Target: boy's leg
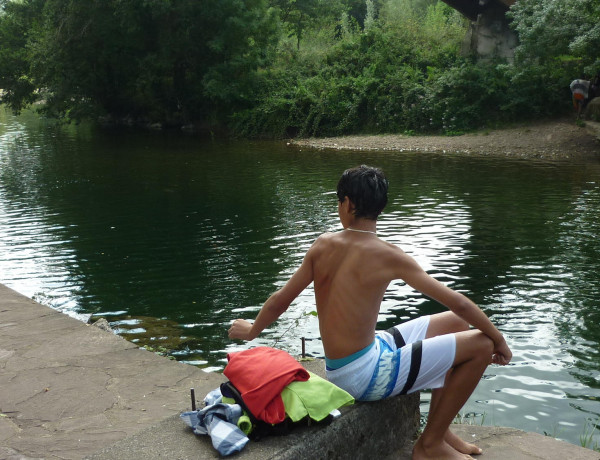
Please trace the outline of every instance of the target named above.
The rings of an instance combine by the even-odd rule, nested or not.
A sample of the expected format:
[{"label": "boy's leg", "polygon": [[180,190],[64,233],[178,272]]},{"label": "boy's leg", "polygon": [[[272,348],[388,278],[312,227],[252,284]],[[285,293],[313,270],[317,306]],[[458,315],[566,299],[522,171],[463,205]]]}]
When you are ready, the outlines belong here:
[{"label": "boy's leg", "polygon": [[[477,455],[483,453],[482,449],[475,444],[469,443],[460,438],[448,428],[444,436],[444,440],[457,451],[466,454],[475,454]],[[429,414],[433,413],[436,405],[444,396],[444,387],[432,390],[429,408]],[[447,379],[452,370],[449,370],[446,378]]]},{"label": "boy's leg", "polygon": [[[424,317],[419,317],[395,326],[402,336],[403,344],[398,344],[397,340],[395,345],[399,348],[405,344],[409,344],[427,338],[464,331],[469,329],[468,323],[463,320],[451,311],[435,314]],[[385,332],[390,332],[391,327]]]},{"label": "boy's leg", "polygon": [[493,343],[487,336],[476,330],[456,332],[456,352],[452,370],[448,373],[443,391],[438,393],[430,410],[427,424],[413,451],[413,459],[442,458],[451,458],[462,459],[471,457],[455,450],[446,440],[449,426],[460,409],[465,403],[474,390],[487,366],[491,361],[493,349]]},{"label": "boy's leg", "polygon": [[[429,325],[427,331],[426,338],[436,337],[435,336],[469,330],[469,324],[450,311],[439,314],[431,315]],[[464,441],[457,436],[448,429],[444,437],[445,441],[455,449],[460,452],[466,454],[481,454],[482,450],[478,446]],[[429,413],[434,412],[436,405],[443,396],[445,388],[437,388],[432,390],[430,404]],[[451,369],[446,376],[446,380],[452,371]]]},{"label": "boy's leg", "polygon": [[430,316],[429,324],[427,329],[426,338],[429,338],[441,335],[459,332],[469,330],[469,324],[454,313],[450,311],[447,311],[442,313],[434,314]]}]

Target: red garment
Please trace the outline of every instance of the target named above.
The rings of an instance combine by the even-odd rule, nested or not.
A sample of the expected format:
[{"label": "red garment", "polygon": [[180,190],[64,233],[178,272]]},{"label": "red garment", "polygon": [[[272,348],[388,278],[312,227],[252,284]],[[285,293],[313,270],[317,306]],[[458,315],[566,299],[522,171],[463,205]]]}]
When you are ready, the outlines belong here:
[{"label": "red garment", "polygon": [[256,418],[272,424],[279,423],[285,419],[285,410],[281,395],[283,388],[293,381],[305,381],[309,379],[309,373],[287,352],[268,347],[259,347],[227,355],[228,363],[223,373],[239,391],[247,407]]}]

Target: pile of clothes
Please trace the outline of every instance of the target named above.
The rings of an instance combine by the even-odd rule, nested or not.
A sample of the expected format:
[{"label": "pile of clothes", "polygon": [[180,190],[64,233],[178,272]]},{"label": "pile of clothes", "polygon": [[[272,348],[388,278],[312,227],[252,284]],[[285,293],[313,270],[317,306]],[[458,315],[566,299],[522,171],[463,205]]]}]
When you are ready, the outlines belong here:
[{"label": "pile of clothes", "polygon": [[292,426],[298,423],[329,422],[339,414],[338,408],[354,403],[354,398],[345,391],[305,369],[287,352],[268,347],[259,347],[227,355],[228,363],[223,374],[230,380],[208,394],[204,399],[205,407],[200,410],[181,413],[181,418],[199,435],[209,435],[213,445],[221,455],[225,456],[242,450],[250,439],[257,440],[268,434],[286,434]]}]

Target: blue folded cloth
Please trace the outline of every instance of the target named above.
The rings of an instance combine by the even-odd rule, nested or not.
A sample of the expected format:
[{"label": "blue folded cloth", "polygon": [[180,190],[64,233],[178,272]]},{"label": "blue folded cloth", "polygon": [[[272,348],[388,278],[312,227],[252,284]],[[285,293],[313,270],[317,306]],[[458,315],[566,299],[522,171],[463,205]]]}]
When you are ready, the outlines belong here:
[{"label": "blue folded cloth", "polygon": [[242,450],[250,439],[237,427],[237,422],[243,413],[240,405],[236,404],[225,404],[221,402],[222,398],[220,391],[217,389],[210,392],[205,399],[206,407],[198,411],[183,412],[180,416],[186,424],[192,428],[194,433],[198,435],[204,435],[208,434],[211,438],[213,446],[221,455],[226,456]]}]

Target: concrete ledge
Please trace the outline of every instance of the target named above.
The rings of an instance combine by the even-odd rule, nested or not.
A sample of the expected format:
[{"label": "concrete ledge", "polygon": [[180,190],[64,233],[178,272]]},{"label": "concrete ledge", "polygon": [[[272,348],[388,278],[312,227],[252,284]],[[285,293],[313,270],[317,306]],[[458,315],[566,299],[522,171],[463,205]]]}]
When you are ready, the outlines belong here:
[{"label": "concrete ledge", "polygon": [[[171,459],[198,458],[220,458],[208,437],[196,437],[179,418],[179,414],[190,407],[189,389],[195,387],[198,401],[227,379],[221,374],[204,372],[198,368],[173,361],[144,350],[114,334],[86,324],[38,303],[0,284],[0,458],[61,460],[85,458],[109,459],[167,458]],[[328,426],[311,426],[282,437],[267,437],[259,443],[251,442],[238,457],[262,459],[341,458],[372,458],[373,453],[393,452],[414,435],[418,426],[419,398],[415,395],[344,408],[343,415]],[[322,359],[304,363],[308,369],[320,375],[325,373]],[[387,430],[380,429],[383,419]]]},{"label": "concrete ledge", "polygon": [[200,390],[216,388],[225,379],[221,374],[206,373],[195,367],[175,362],[142,349],[114,334],[83,323],[48,307],[39,304],[0,284],[0,458],[78,459],[149,427],[169,416],[176,414],[189,403],[189,388],[193,386]]},{"label": "concrete ledge", "polygon": [[551,460],[600,460],[600,453],[540,434],[527,432],[513,428],[463,425],[451,425],[451,430],[464,440],[475,443],[483,449],[483,455],[475,457],[484,460],[534,460],[538,459]]},{"label": "concrete ledge", "polygon": [[[394,452],[409,452],[419,425],[419,394],[414,394],[371,403],[359,403],[342,409],[342,416],[326,426],[317,425],[296,428],[287,436],[269,436],[258,442],[249,442],[242,452],[235,455],[235,459],[260,460],[275,459],[279,460],[340,459],[368,459],[384,457]],[[146,460],[167,458],[181,460],[188,459],[221,458],[213,447],[208,436],[196,437],[178,416],[169,418],[146,430],[116,443],[85,458],[89,460],[123,460],[142,457]],[[324,375],[324,364],[321,359],[311,362],[303,362],[306,368],[317,374]]]}]

